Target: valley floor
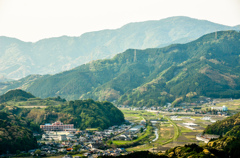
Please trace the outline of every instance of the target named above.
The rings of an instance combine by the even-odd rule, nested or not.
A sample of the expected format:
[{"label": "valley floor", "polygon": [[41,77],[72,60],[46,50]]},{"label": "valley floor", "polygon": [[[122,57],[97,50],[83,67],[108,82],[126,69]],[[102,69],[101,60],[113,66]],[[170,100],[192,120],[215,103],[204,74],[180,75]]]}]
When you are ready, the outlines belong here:
[{"label": "valley floor", "polygon": [[[177,113],[167,112],[162,113],[162,112],[154,110],[147,111],[143,110],[130,110],[125,108],[121,108],[121,110],[124,114],[126,119],[132,122],[139,122],[143,119],[152,121],[154,128],[158,129],[158,138],[155,140],[156,137],[153,131],[153,133],[149,140],[145,144],[133,147],[127,148],[126,151],[137,151],[148,150],[152,152],[157,152],[161,151],[163,152],[166,150],[176,146],[182,146],[186,144],[191,144],[193,143],[201,145],[205,144],[204,142],[196,140],[196,135],[203,132],[206,126],[212,124],[209,119],[207,121],[203,118],[210,117],[215,120],[221,120],[225,118],[225,116],[207,115],[203,115],[186,112]],[[186,126],[186,123],[192,123],[193,127]]]}]

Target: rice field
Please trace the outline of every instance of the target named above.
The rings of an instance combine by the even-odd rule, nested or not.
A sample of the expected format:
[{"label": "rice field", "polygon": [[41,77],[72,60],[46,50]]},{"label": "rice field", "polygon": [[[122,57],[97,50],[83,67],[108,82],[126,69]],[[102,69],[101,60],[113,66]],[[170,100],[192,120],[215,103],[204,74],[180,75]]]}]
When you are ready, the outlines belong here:
[{"label": "rice field", "polygon": [[[154,147],[155,152],[158,151],[164,151],[173,147],[177,146],[181,146],[187,144],[195,143],[201,145],[205,144],[204,143],[196,140],[196,135],[200,133],[204,130],[206,126],[207,126],[213,123],[208,120],[201,120],[202,116],[197,116],[193,115],[188,117],[180,116],[183,119],[179,121],[173,121],[169,119],[170,114],[168,115],[164,114],[166,115],[163,116],[169,120],[164,122],[158,121],[160,122],[154,126],[159,129],[158,130],[159,137],[155,142],[151,142],[127,149],[129,151],[146,150],[150,150],[151,152]],[[138,122],[144,119],[148,120],[150,119],[154,119],[161,118],[163,114],[152,113],[154,112],[138,111],[132,111],[128,110],[124,109],[126,110],[122,110],[126,119],[130,121],[137,122]],[[182,124],[187,122],[188,123],[194,123],[198,125],[199,126],[194,126],[194,130],[187,128]],[[222,117],[217,116],[212,118],[212,119],[217,120],[221,120],[224,118]]]}]

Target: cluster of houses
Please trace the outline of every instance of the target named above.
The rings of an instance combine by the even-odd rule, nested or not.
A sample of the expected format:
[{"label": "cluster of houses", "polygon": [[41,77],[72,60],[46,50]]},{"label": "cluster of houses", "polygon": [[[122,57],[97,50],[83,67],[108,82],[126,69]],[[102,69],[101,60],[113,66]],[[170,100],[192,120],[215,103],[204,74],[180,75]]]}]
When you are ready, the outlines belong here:
[{"label": "cluster of houses", "polygon": [[191,108],[182,106],[183,107],[172,107],[170,102],[169,104],[168,102],[168,104],[162,107],[158,106],[158,107],[151,106],[153,107],[144,107],[146,106],[140,107],[136,107],[132,108],[132,107],[128,108],[131,110],[141,110],[152,111],[167,112],[192,112],[196,111],[194,106],[192,107]]},{"label": "cluster of houses", "polygon": [[93,157],[104,156],[118,156],[122,154],[122,153],[126,153],[126,150],[123,148],[117,148],[115,149],[99,150],[92,150],[88,152],[86,152],[82,155],[89,157]]},{"label": "cluster of houses", "polygon": [[[145,126],[139,125],[133,127],[134,124],[129,123],[129,125],[123,124],[119,126],[116,125],[102,131],[86,131],[88,130],[77,131],[72,124],[68,125],[64,124],[59,121],[56,122],[52,124],[41,125],[40,128],[44,130],[44,133],[40,142],[45,142],[40,144],[41,155],[52,154],[63,153],[73,151],[85,152],[84,153],[85,156],[94,155],[105,155],[116,156],[123,152],[127,152],[122,148],[112,149],[108,149],[104,143],[108,139],[116,137],[123,134],[128,134],[131,138]],[[29,153],[34,154],[35,150],[28,151]]]},{"label": "cluster of houses", "polygon": [[225,106],[220,107],[214,106],[212,106],[209,108],[210,110],[211,111],[201,110],[202,108],[201,104],[191,103],[192,104],[181,103],[181,106],[179,107],[172,107],[170,103],[168,103],[168,104],[162,107],[137,107],[133,108],[131,107],[128,109],[133,110],[140,110],[164,112],[186,112],[194,114],[200,114],[217,115],[221,115],[225,116],[228,115],[228,108]]},{"label": "cluster of houses", "polygon": [[[88,157],[107,156],[118,156],[122,153],[124,153],[127,151],[123,148],[109,149],[103,150],[95,148],[96,146],[92,144],[86,145],[80,142],[62,142],[48,141],[50,142],[40,143],[39,144],[40,148],[38,149],[42,151],[41,152],[38,156],[45,156],[48,154],[63,154],[74,150],[75,148],[75,151],[83,152],[84,153],[83,155]],[[37,149],[33,149],[35,150],[29,150],[28,153],[31,153],[29,154],[34,155]],[[69,155],[68,157],[66,154],[65,158],[71,158],[73,157]]]},{"label": "cluster of houses", "polygon": [[61,131],[45,131],[45,132],[42,136],[42,140],[45,141],[71,141],[90,142],[100,142],[105,139],[108,139],[113,136],[118,134],[122,133],[131,128],[132,125],[128,125],[122,124],[124,125],[116,126],[117,125],[108,128],[103,131],[93,131],[93,135],[89,134],[89,132],[85,131],[72,131],[74,130],[68,131],[69,130]]},{"label": "cluster of houses", "polygon": [[[131,110],[144,110],[151,111],[155,110],[161,112],[192,112],[196,114],[202,114],[217,115],[221,115],[226,116],[230,113],[228,113],[228,108],[225,106],[217,107],[216,104],[221,102],[232,101],[232,99],[223,99],[225,100],[206,98],[204,98],[201,100],[190,103],[185,102],[181,103],[176,107],[173,107],[171,103],[167,103],[165,106],[161,106],[155,107],[154,106],[150,107],[142,106],[144,107],[131,107],[127,105],[118,105],[119,108],[128,108]],[[202,110],[201,111],[202,107],[203,104],[209,106],[210,111]]]}]

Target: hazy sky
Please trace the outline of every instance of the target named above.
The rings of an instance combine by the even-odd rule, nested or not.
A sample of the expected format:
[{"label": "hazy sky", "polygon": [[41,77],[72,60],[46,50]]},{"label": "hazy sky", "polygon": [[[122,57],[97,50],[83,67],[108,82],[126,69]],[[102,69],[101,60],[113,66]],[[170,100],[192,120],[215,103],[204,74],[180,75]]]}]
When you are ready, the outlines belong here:
[{"label": "hazy sky", "polygon": [[152,20],[158,20],[173,16],[186,16],[194,18],[208,20],[213,22],[231,26],[240,25],[240,0],[0,0],[0,36],[2,35],[10,37],[14,37],[26,41],[30,41],[34,42],[43,38],[56,37],[64,35],[73,36],[79,36],[83,33],[105,29],[116,29],[130,22],[134,22]]}]

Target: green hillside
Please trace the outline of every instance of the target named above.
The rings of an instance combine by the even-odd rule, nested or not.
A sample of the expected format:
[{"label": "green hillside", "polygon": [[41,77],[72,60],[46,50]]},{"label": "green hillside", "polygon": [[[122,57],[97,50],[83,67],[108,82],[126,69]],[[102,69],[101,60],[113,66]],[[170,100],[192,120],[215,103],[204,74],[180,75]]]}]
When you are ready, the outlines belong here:
[{"label": "green hillside", "polygon": [[49,107],[45,109],[45,113],[47,113],[50,117],[56,114],[58,115],[58,119],[64,123],[70,123],[75,124],[75,127],[80,129],[93,128],[105,129],[111,126],[115,125],[119,125],[123,123],[124,121],[124,116],[122,112],[112,104],[109,102],[96,102],[90,99],[86,100],[80,100],[70,101],[67,105],[55,106],[49,106]]},{"label": "green hillside", "polygon": [[12,153],[16,153],[17,150],[23,151],[27,151],[31,149],[37,148],[37,140],[33,137],[33,133],[32,132],[27,126],[28,122],[23,119],[15,115],[4,113],[6,112],[0,112],[0,154],[6,154],[7,152]]},{"label": "green hillside", "polygon": [[15,89],[17,90],[11,90],[6,93],[5,94],[0,96],[0,103],[6,102],[11,100],[18,101],[25,101],[29,99],[30,98],[34,98],[36,97],[31,94],[19,89]]},{"label": "green hillside", "polygon": [[[190,100],[195,97],[204,96],[226,98],[224,97],[240,98],[240,80],[239,76],[240,64],[239,66],[240,59],[239,55],[240,49],[240,33],[236,31],[221,31],[223,32],[212,33],[204,36],[192,42],[185,44],[172,45],[162,48],[155,48],[143,50],[138,50],[130,49],[115,56],[114,58],[106,60],[99,60],[86,64],[80,66],[74,69],[54,75],[43,76],[26,84],[22,83],[22,88],[41,98],[60,96],[69,100],[93,98],[95,100],[105,100],[112,101],[116,100],[117,104],[125,104],[137,106],[154,106],[163,105],[167,102],[171,102],[175,104],[182,100]],[[2,89],[2,91],[6,90],[17,82],[11,82]]]},{"label": "green hillside", "polygon": [[28,76],[23,78],[16,81],[14,80],[7,82],[0,82],[0,94],[3,94],[10,90],[18,88],[23,89],[25,89],[32,83],[36,80],[43,77],[47,77],[49,75],[30,75]]},{"label": "green hillside", "polygon": [[240,145],[240,131],[239,133],[240,125],[240,113],[238,113],[221,121],[217,121],[217,122],[207,127],[204,131],[205,133],[212,134],[216,134],[220,135],[224,134],[224,136],[218,139],[210,141],[207,145],[208,148],[217,150],[218,151],[228,157],[239,157],[240,153],[239,147]]},{"label": "green hillside", "polygon": [[[122,112],[111,103],[106,101],[102,102],[96,102],[90,99],[86,100],[79,100],[71,101],[67,102],[66,100],[59,97],[55,98],[48,98],[44,99],[36,98],[31,98],[24,101],[21,99],[20,101],[15,99],[27,95],[32,96],[31,94],[21,90],[12,90],[9,95],[9,92],[1,96],[0,95],[0,99],[11,95],[12,99],[8,98],[8,102],[0,103],[0,111],[11,115],[11,117],[8,117],[7,120],[14,124],[22,123],[21,126],[27,127],[33,131],[40,132],[39,125],[47,123],[52,123],[59,120],[66,124],[74,124],[75,128],[82,129],[91,128],[95,128],[104,129],[114,125],[118,125],[124,122],[124,116]],[[25,118],[25,121],[19,121],[20,118]]]},{"label": "green hillside", "polygon": [[221,121],[217,121],[217,122],[209,126],[207,126],[207,127],[204,131],[204,133],[211,134],[215,134],[220,135],[225,134],[227,136],[236,136],[236,135],[240,136],[240,132],[237,130],[240,129],[240,113],[238,113]]}]

